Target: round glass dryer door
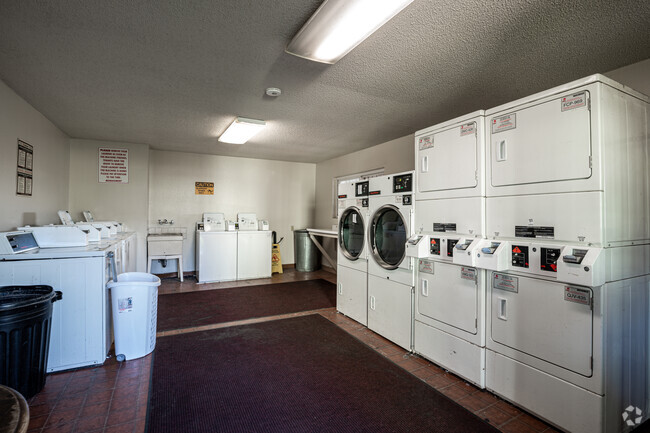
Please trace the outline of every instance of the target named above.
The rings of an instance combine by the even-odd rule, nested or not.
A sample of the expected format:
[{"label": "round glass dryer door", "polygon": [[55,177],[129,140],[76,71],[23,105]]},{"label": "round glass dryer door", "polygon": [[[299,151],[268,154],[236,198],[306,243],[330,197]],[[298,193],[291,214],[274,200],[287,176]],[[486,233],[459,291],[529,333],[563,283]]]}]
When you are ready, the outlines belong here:
[{"label": "round glass dryer door", "polygon": [[344,256],[351,260],[357,260],[361,253],[364,245],[365,229],[363,220],[359,211],[355,208],[347,208],[341,216],[339,222],[339,246]]},{"label": "round glass dryer door", "polygon": [[370,231],[370,240],[372,249],[372,253],[377,263],[385,269],[397,269],[405,257],[405,245],[407,238],[407,227],[401,214],[395,206],[387,205],[378,209],[374,214]]}]

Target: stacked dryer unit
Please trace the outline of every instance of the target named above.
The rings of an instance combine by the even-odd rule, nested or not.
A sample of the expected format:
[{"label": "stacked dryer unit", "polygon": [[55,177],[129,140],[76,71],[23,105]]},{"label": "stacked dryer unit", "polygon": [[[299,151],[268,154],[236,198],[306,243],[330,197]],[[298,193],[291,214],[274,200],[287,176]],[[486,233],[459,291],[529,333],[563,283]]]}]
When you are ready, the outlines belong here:
[{"label": "stacked dryer unit", "polygon": [[477,112],[416,132],[415,139],[416,171],[416,192],[415,235],[407,242],[407,254],[416,259],[416,280],[414,326],[414,351],[482,388],[485,388],[485,272],[474,267],[472,251],[477,248],[485,233],[484,132],[484,111]]},{"label": "stacked dryer unit", "polygon": [[648,131],[650,120],[647,97],[600,75],[595,75],[486,111],[487,157],[487,237],[474,253],[475,264],[488,271],[486,387],[560,428],[572,432],[616,432],[629,430],[650,416],[650,323],[650,215]]},{"label": "stacked dryer unit", "polygon": [[405,255],[407,239],[412,235],[413,219],[413,171],[404,173],[369,178],[369,208],[370,220],[368,238],[369,253],[371,257],[368,261],[368,328],[408,350],[412,350],[413,302],[414,275],[412,258]]},{"label": "stacked dryer unit", "polygon": [[337,262],[337,310],[343,314],[355,320],[364,325],[368,325],[368,299],[367,280],[368,258],[367,248],[368,206],[368,195],[369,181],[352,180],[340,182],[338,192],[338,235]]}]

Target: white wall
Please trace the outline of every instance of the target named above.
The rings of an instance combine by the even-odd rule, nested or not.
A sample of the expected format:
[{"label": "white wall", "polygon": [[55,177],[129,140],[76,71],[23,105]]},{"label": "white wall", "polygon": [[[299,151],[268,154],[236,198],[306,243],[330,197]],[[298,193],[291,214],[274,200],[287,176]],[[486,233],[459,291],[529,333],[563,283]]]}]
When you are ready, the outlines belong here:
[{"label": "white wall", "polygon": [[630,65],[608,72],[604,74],[610,78],[649,96],[650,96],[650,59],[646,59],[646,60]]},{"label": "white wall", "polygon": [[[333,225],[337,224],[337,219],[332,217],[333,198],[336,193],[333,189],[332,179],[338,177],[349,175],[366,171],[383,168],[385,174],[414,170],[414,135],[412,134],[340,157],[316,164],[316,228],[330,229]],[[323,238],[323,245],[332,259],[336,259],[336,239]],[[328,262],[324,259],[323,264],[329,266]]]},{"label": "white wall", "polygon": [[[67,208],[75,221],[83,221],[82,211],[90,210],[97,221],[104,220],[114,220],[124,223],[128,231],[135,231],[137,235],[137,271],[146,271],[146,238],[148,226],[149,162],[149,147],[143,144],[139,144],[73,139],[70,143],[70,169],[69,200]],[[99,183],[98,176],[98,150],[101,147],[128,149],[128,162],[129,182],[124,184],[104,183]]]},{"label": "white wall", "polygon": [[[7,86],[4,82],[0,82],[0,231],[9,231],[26,224],[46,224],[59,222],[57,210],[66,208],[68,194],[69,138],[53,124]],[[33,174],[33,196],[16,196],[17,139],[25,141],[34,147]]]},{"label": "white wall", "polygon": [[[159,219],[175,220],[174,226],[187,228],[188,236],[184,243],[184,270],[191,271],[195,269],[194,255],[195,241],[195,223],[201,221],[203,212],[223,212],[227,219],[235,220],[238,212],[251,212],[257,214],[258,219],[267,219],[270,223],[270,229],[277,232],[278,239],[285,238],[281,245],[283,265],[294,263],[292,226],[298,229],[313,225],[315,206],[315,164],[298,163],[151,150],[150,167],[149,224],[156,227]],[[215,182],[215,192],[213,196],[195,195],[195,184],[197,182]],[[157,262],[152,268],[153,273],[175,272],[177,268],[175,261],[163,269]]]}]

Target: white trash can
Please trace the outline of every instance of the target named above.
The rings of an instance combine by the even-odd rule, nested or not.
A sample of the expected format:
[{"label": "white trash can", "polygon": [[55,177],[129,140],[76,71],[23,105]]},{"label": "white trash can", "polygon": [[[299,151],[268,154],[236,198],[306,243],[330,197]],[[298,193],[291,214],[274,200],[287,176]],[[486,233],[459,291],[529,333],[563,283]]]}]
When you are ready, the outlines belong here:
[{"label": "white trash can", "polygon": [[137,359],[150,353],[155,349],[157,322],[157,306],[158,288],[161,279],[153,274],[138,272],[118,274],[117,282],[111,281],[106,285],[111,291],[111,297],[113,326],[115,341],[115,353],[118,361]]}]

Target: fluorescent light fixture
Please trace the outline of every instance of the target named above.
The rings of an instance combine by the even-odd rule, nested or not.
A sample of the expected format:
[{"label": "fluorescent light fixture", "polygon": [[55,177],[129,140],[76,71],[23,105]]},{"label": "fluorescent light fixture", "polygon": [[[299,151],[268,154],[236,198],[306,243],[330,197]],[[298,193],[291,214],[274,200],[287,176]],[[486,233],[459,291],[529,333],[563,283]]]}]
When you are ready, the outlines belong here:
[{"label": "fluorescent light fixture", "polygon": [[325,0],[319,8],[294,37],[285,50],[287,53],[318,62],[334,64],[413,1],[414,0]]},{"label": "fluorescent light fixture", "polygon": [[218,139],[217,141],[234,144],[242,144],[246,142],[254,136],[264,128],[266,124],[264,121],[240,117],[237,117],[233,122]]}]

